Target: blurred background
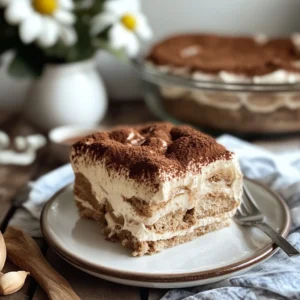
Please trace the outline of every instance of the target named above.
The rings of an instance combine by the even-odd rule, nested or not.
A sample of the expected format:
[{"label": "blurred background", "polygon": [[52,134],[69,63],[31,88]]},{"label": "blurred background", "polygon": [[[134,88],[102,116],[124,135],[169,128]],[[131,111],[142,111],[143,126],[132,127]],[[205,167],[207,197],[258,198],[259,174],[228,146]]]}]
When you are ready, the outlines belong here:
[{"label": "blurred background", "polygon": [[[300,4],[299,0],[266,0],[262,1],[258,0],[227,0],[223,1],[213,0],[153,0],[149,1],[145,0],[141,0],[142,9],[147,17],[154,33],[153,42],[157,41],[171,34],[182,32],[215,32],[227,34],[254,34],[262,32],[269,35],[278,36],[283,35],[285,36],[295,32],[300,31],[300,20],[299,16]],[[98,69],[102,76],[107,88],[110,100],[142,100],[143,93],[141,89],[140,78],[132,69],[132,67],[119,62],[116,58],[109,54],[105,53],[97,53]],[[15,110],[20,109],[21,105],[30,86],[31,80],[15,80],[10,78],[7,74],[6,70],[7,64],[11,57],[10,53],[6,53],[2,58],[0,74],[0,86],[1,94],[0,107],[6,109]]]},{"label": "blurred background", "polygon": [[[34,152],[48,142],[53,155],[62,162],[67,162],[71,143],[84,135],[121,124],[163,120],[178,123],[188,123],[214,136],[229,133],[248,140],[283,138],[292,135],[297,137],[300,130],[300,74],[287,74],[279,70],[268,77],[266,82],[233,82],[230,76],[222,80],[192,81],[193,73],[188,80],[185,73],[175,77],[158,68],[151,69],[144,59],[155,44],[170,36],[182,33],[207,33],[232,36],[243,35],[252,38],[256,36],[269,39],[276,37],[286,38],[285,45],[295,44],[294,64],[299,66],[298,47],[300,43],[300,0],[228,0],[224,1],[212,0],[106,0],[99,1],[67,0],[68,6],[60,8],[58,0],[19,1],[19,3],[29,3],[29,7],[19,7],[16,0],[0,2],[1,21],[0,110],[0,151],[3,155],[2,164],[13,164],[14,150]],[[28,148],[27,137],[38,132],[45,141],[37,140]],[[56,30],[47,32],[47,19],[52,18]],[[38,21],[25,24],[28,17],[24,12],[30,12],[31,19]],[[275,48],[272,63],[278,61]],[[24,139],[17,143],[16,136]]]}]

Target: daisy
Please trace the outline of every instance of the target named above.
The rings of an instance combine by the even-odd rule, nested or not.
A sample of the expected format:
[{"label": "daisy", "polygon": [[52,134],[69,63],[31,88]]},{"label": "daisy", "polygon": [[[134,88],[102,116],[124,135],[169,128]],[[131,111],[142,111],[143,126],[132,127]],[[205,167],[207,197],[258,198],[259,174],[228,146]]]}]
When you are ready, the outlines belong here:
[{"label": "daisy", "polygon": [[11,25],[19,25],[19,34],[23,43],[28,44],[36,41],[43,47],[50,47],[56,44],[59,39],[67,46],[74,44],[77,40],[77,36],[75,30],[72,26],[75,21],[75,17],[72,12],[74,5],[73,0],[0,0],[0,6],[5,7],[5,20]]},{"label": "daisy", "polygon": [[141,12],[140,6],[138,0],[110,0],[105,2],[103,11],[92,20],[92,25],[91,32],[93,35],[97,35],[108,28],[108,36],[111,47],[115,49],[124,49],[129,56],[132,57],[138,53],[139,49],[139,39],[150,39],[152,35],[151,30],[144,15]]}]

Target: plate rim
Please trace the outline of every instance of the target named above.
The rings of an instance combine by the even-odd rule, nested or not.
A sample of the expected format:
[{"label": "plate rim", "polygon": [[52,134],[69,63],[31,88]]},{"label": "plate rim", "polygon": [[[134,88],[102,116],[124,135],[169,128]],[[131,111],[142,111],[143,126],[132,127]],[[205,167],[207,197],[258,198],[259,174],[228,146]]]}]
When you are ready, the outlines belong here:
[{"label": "plate rim", "polygon": [[[60,194],[61,194],[74,183],[71,183],[57,191],[49,200],[44,207],[41,214],[40,223],[41,230],[44,237],[49,246],[60,256],[65,260],[81,268],[101,275],[134,281],[162,283],[171,283],[197,281],[204,280],[230,274],[250,268],[258,263],[271,257],[278,249],[277,245],[271,242],[264,247],[255,252],[252,256],[231,264],[217,268],[202,271],[186,273],[162,273],[154,274],[134,272],[123,271],[101,266],[85,261],[84,258],[80,257],[65,249],[58,243],[53,240],[46,222],[46,216],[52,204]],[[291,224],[291,218],[289,209],[286,203],[281,196],[262,183],[244,176],[244,180],[252,182],[252,183],[261,187],[275,198],[280,204],[284,213],[284,226],[280,233],[285,238],[287,237]]]}]

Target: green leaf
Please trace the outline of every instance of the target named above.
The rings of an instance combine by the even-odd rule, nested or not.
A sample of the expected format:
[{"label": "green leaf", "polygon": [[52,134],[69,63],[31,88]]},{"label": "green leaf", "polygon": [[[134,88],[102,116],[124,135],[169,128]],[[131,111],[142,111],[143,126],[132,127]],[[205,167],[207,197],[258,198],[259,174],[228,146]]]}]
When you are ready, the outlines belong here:
[{"label": "green leaf", "polygon": [[55,60],[59,63],[66,62],[71,62],[85,60],[94,56],[95,50],[92,43],[92,38],[89,33],[90,31],[90,26],[89,19],[82,18],[78,18],[74,26],[77,34],[77,42],[73,45],[68,47],[64,45],[61,41],[52,47],[43,50],[46,56]]},{"label": "green leaf", "polygon": [[93,1],[92,2],[90,6],[88,6],[86,5],[86,1],[77,1],[76,7],[75,11],[77,16],[78,15],[81,19],[81,17],[87,17],[91,18],[103,11],[103,5],[105,1],[106,0],[95,0]]},{"label": "green leaf", "polygon": [[129,59],[124,49],[116,49],[112,48],[108,41],[102,39],[98,39],[94,41],[94,45],[95,47],[103,49],[109,52],[120,60],[124,62],[129,62]]},{"label": "green leaf", "polygon": [[70,61],[75,61],[88,59],[94,56],[95,50],[92,43],[92,38],[90,34],[90,24],[89,19],[82,18],[77,21],[75,25],[75,29],[77,33],[77,39],[78,37],[76,44],[68,50],[67,60]]},{"label": "green leaf", "polygon": [[66,57],[68,50],[68,49],[63,43],[59,41],[57,44],[49,48],[46,48],[42,50],[45,56],[48,57],[49,62],[58,63],[62,63],[66,61]]},{"label": "green leaf", "polygon": [[12,76],[17,78],[21,78],[30,77],[36,78],[40,76],[42,72],[42,66],[38,66],[29,62],[27,59],[17,53],[12,60],[8,68],[8,73]]}]

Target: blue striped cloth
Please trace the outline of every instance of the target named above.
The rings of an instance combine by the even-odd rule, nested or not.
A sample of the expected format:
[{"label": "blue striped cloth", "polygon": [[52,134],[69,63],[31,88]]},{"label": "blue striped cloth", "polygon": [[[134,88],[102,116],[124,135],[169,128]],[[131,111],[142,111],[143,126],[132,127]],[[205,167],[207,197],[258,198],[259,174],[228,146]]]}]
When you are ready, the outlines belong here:
[{"label": "blue striped cloth", "polygon": [[[170,291],[160,300],[229,300],[280,299],[300,299],[300,257],[290,258],[280,250],[272,258],[265,262],[258,265],[245,274],[235,276],[217,283],[186,289],[179,289]],[[287,239],[300,251],[300,150],[296,152],[280,154],[274,154],[228,135],[223,135],[217,141],[229,149],[237,153],[239,157],[242,170],[245,175],[249,177],[260,181],[266,184],[279,193],[286,201],[290,209],[292,217],[292,225],[290,234]]]}]

